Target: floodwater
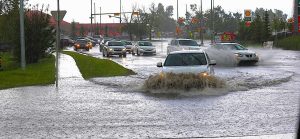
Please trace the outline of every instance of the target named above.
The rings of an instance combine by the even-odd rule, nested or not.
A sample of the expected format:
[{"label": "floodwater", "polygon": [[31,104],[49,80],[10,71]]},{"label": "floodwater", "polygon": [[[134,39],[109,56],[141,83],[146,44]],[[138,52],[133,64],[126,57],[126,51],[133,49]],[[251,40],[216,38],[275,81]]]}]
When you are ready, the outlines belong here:
[{"label": "floodwater", "polygon": [[[59,89],[55,90],[54,85],[45,86],[25,87],[4,90],[0,90],[0,138],[85,138],[180,138],[241,137],[245,136],[260,137],[280,137],[285,134],[284,138],[293,138],[296,128],[299,116],[300,84],[300,52],[275,49],[258,49],[254,50],[261,56],[261,61],[254,66],[246,66],[240,67],[219,65],[215,67],[215,74],[226,81],[227,87],[221,90],[211,89],[189,92],[182,92],[178,95],[161,95],[142,92],[141,86],[149,76],[159,73],[161,69],[156,67],[156,62],[163,62],[166,56],[166,42],[156,42],[158,55],[154,56],[132,56],[128,53],[127,58],[112,57],[108,58],[134,71],[138,74],[125,77],[95,78],[88,80],[82,78],[74,60],[70,56],[62,55],[60,62],[60,72]],[[90,51],[83,53],[100,58],[103,58],[97,46]]]}]

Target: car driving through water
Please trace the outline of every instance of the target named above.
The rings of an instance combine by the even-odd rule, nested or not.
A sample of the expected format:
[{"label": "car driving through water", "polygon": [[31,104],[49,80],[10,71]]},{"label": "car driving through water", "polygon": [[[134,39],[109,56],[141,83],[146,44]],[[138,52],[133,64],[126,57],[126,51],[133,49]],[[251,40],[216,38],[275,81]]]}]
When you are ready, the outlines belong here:
[{"label": "car driving through water", "polygon": [[167,47],[167,54],[169,54],[169,53],[174,51],[189,50],[201,50],[200,46],[195,40],[189,39],[173,39],[175,40],[171,40],[170,44]]},{"label": "car driving through water", "polygon": [[132,55],[133,55],[137,54],[138,56],[142,54],[144,55],[145,54],[149,54],[156,55],[156,48],[151,42],[147,41],[138,41],[131,49]]},{"label": "car driving through water", "polygon": [[234,56],[238,65],[250,64],[254,64],[258,62],[259,60],[259,58],[256,52],[249,50],[243,46],[237,43],[217,43],[212,46],[212,47],[219,50],[223,51],[227,51],[231,52]]},{"label": "car driving through water", "polygon": [[119,55],[119,57],[124,56],[122,57],[126,57],[126,49],[124,45],[121,41],[107,41],[104,46],[103,49],[103,56],[105,56],[109,57],[111,55]]},{"label": "car driving through water", "polygon": [[213,65],[217,65],[215,60],[210,60],[208,56],[205,51],[201,50],[185,50],[183,51],[179,51],[171,52],[166,58],[164,63],[161,62],[157,63],[157,67],[162,67],[162,73],[173,73],[177,74],[182,73],[186,73],[201,74],[206,75],[213,74]]}]

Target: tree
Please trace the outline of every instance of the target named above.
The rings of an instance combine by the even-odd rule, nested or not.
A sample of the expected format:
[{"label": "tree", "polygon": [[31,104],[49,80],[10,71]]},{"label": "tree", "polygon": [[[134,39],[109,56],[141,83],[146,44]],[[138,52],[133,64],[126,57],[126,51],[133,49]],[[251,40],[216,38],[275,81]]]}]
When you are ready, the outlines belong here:
[{"label": "tree", "polygon": [[[36,63],[40,60],[39,59],[44,57],[46,53],[45,53],[47,48],[52,47],[53,47],[53,43],[55,42],[55,34],[54,27],[50,25],[50,15],[44,13],[48,12],[48,9],[44,9],[44,5],[40,10],[37,5],[36,8],[30,9],[25,12],[26,13],[25,24],[25,29],[26,55],[26,62],[29,63]],[[20,60],[20,55],[18,52],[15,56],[19,58]],[[19,46],[15,49],[18,50]]]},{"label": "tree", "polygon": [[259,14],[257,14],[256,13],[255,18],[250,27],[250,31],[249,31],[251,35],[251,39],[252,41],[261,43],[262,41],[263,27],[263,23],[261,18]]},{"label": "tree", "polygon": [[80,33],[79,31],[80,35],[80,36],[84,36],[85,34],[85,30],[83,26],[80,27]]},{"label": "tree", "polygon": [[74,39],[76,38],[77,34],[76,22],[73,20],[71,23],[71,38]]},{"label": "tree", "polygon": [[[268,41],[269,40],[271,35],[271,31],[270,24],[269,15],[268,11],[265,11],[264,18],[264,22],[263,23],[264,27],[263,28],[263,32],[262,41]],[[276,25],[277,27],[277,22]]]}]

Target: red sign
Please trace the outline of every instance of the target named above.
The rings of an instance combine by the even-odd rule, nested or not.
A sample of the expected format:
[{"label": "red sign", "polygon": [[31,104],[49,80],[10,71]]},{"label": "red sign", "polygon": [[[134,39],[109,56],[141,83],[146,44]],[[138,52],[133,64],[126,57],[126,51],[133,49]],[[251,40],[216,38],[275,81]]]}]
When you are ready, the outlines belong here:
[{"label": "red sign", "polygon": [[246,21],[245,24],[248,28],[249,27],[251,26],[251,22],[250,21]]},{"label": "red sign", "polygon": [[298,32],[300,32],[300,15],[298,15]]},{"label": "red sign", "polygon": [[221,41],[223,42],[227,42],[234,41],[236,39],[236,35],[233,33],[229,32],[225,32],[222,34],[220,34]]}]

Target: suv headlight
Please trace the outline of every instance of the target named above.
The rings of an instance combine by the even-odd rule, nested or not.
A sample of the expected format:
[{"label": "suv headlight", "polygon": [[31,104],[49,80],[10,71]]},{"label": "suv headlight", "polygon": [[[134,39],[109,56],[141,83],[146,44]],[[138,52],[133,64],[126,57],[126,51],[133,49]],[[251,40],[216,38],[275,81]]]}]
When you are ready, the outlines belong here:
[{"label": "suv headlight", "polygon": [[237,57],[243,57],[243,54],[237,53],[234,55]]},{"label": "suv headlight", "polygon": [[109,51],[113,51],[113,49],[111,48],[109,48]]}]

